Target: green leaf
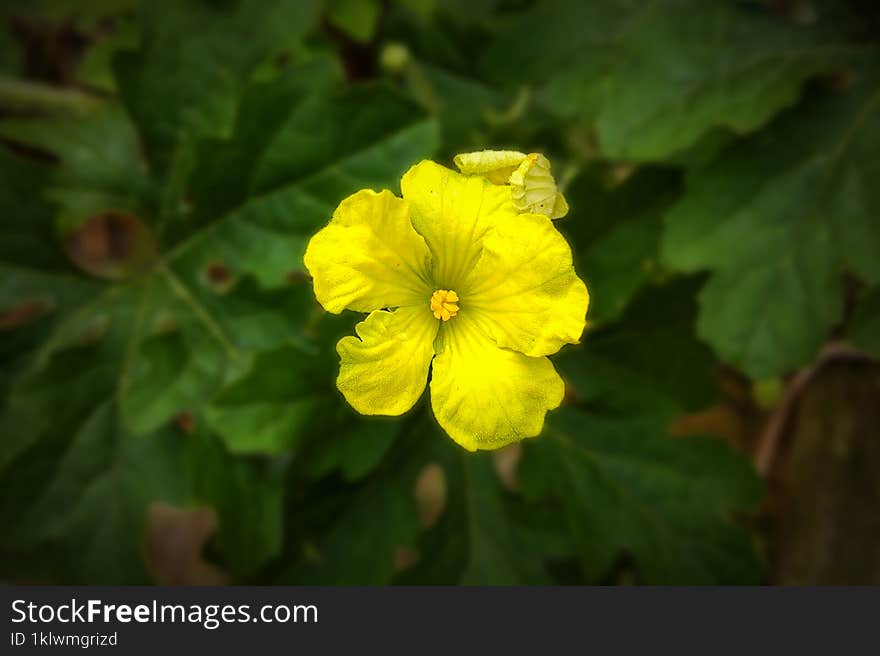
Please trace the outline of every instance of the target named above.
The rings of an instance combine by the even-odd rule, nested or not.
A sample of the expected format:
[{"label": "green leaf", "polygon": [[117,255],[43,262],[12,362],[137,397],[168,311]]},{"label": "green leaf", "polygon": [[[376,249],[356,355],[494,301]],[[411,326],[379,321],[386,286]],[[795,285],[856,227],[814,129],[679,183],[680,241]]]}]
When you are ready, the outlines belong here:
[{"label": "green leaf", "polygon": [[[397,188],[400,177],[411,164],[431,154],[436,147],[436,127],[413,102],[382,85],[365,85],[318,95],[295,76],[268,86],[255,88],[243,106],[242,119],[235,140],[225,147],[213,141],[201,151],[207,163],[195,178],[196,198],[207,198],[211,218],[224,211],[222,218],[180,244],[175,252],[182,266],[196,272],[211,264],[206,253],[227,263],[235,274],[251,274],[266,288],[278,287],[305,273],[302,257],[308,238],[329,220],[337,203],[360,188]],[[260,106],[273,111],[265,123],[254,123],[252,116]],[[297,103],[285,103],[281,98],[305,96]],[[224,190],[221,199],[215,198],[218,189]]]},{"label": "green leaf", "polygon": [[91,31],[102,22],[132,10],[137,4],[137,0],[7,0],[3,9],[11,14],[20,16],[29,14],[33,17],[54,22],[69,22],[77,28],[84,31]]},{"label": "green leaf", "polygon": [[548,584],[551,580],[544,568],[537,551],[528,552],[530,535],[505,510],[504,493],[492,468],[489,455],[485,454],[472,458],[457,452],[457,462],[451,462],[446,470],[449,474],[450,500],[449,516],[435,532],[424,539],[419,545],[420,564],[400,582],[418,580],[423,583],[434,584],[453,582],[464,585],[533,585]]},{"label": "green leaf", "polygon": [[736,515],[754,510],[761,498],[761,483],[747,462],[721,443],[705,439],[672,439],[652,431],[638,422],[567,409],[553,416],[543,438],[526,442],[519,476],[524,493],[530,498],[554,498],[580,555],[587,580],[601,582],[622,559],[630,558],[642,584],[711,584],[761,582],[761,569],[749,535],[736,521]]},{"label": "green leaf", "polygon": [[[127,460],[114,461],[112,449],[144,454],[143,475],[151,479],[137,494],[125,492],[103,506],[91,503],[68,523],[42,512],[24,521],[18,514],[42,501],[12,497],[4,507],[14,531],[8,542],[0,541],[2,552],[35,554],[16,576],[43,574],[53,580],[141,582],[147,579],[141,541],[148,504],[160,501],[186,506],[186,479],[171,468],[187,445],[174,425],[194,416],[218,444],[200,450],[211,469],[195,480],[193,494],[217,508],[221,525],[214,545],[220,558],[237,576],[251,576],[280,550],[281,472],[225,452],[287,454],[298,446],[320,398],[332,393],[331,352],[315,368],[310,325],[316,306],[309,281],[302,274],[301,254],[308,236],[326,222],[340,199],[364,186],[395,187],[407,166],[432,152],[436,129],[415,104],[387,88],[371,85],[342,89],[335,68],[316,61],[316,72],[293,83],[257,86],[229,140],[204,141],[203,162],[215,155],[231,167],[200,167],[186,203],[170,202],[191,185],[186,166],[171,176],[145,165],[130,121],[112,108],[74,120],[6,123],[7,135],[58,160],[43,167],[0,150],[0,204],[5,229],[0,241],[0,309],[4,334],[0,426],[9,438],[0,443],[0,481],[38,493],[56,483],[74,497],[93,483],[108,497],[108,485],[140,485]],[[87,435],[96,465],[86,475],[68,474],[58,464],[72,435]],[[90,532],[101,542],[94,553],[121,561],[101,574],[92,561],[54,569],[59,550],[80,553]],[[221,481],[235,481],[235,496],[255,504],[253,520],[264,518],[266,526],[248,529],[242,519],[247,510],[226,496]],[[362,478],[382,455],[374,456],[340,455],[334,462]],[[119,520],[102,524],[102,512],[114,513]],[[173,452],[165,452],[168,435],[177,437]],[[90,426],[100,407],[101,431]],[[45,504],[65,507],[56,493]],[[210,197],[211,185],[230,192]],[[242,531],[253,530],[253,543]]]},{"label": "green leaf", "polygon": [[[140,582],[145,578],[141,540],[147,504],[160,500],[186,502],[184,495],[170,495],[183,477],[171,467],[181,456],[184,441],[169,427],[169,421],[185,408],[197,407],[215,390],[236,358],[226,348],[238,349],[212,333],[212,320],[190,300],[176,292],[167,275],[157,274],[138,283],[113,286],[58,320],[43,343],[12,384],[0,418],[3,433],[13,436],[0,447],[0,477],[4,488],[17,491],[7,496],[11,544],[3,544],[3,550],[46,549],[49,554],[41,563],[66,560],[57,554],[95,554],[56,572],[64,580]],[[83,507],[70,509],[66,499],[81,498]],[[51,496],[35,499],[19,497],[33,494]]]},{"label": "green leaf", "polygon": [[21,68],[22,60],[22,54],[20,45],[14,37],[11,30],[4,25],[3,29],[0,29],[0,73],[7,75],[13,75],[18,74]]},{"label": "green leaf", "polygon": [[[0,150],[0,275],[0,327],[3,337],[0,353],[3,364],[0,380],[0,398],[5,398],[5,391],[29,364],[34,353],[51,332],[53,324],[98,293],[99,287],[91,281],[81,278],[63,256],[55,236],[53,210],[42,198],[46,185],[46,169],[16,158],[4,150]],[[29,440],[32,436],[20,431],[7,432],[6,444]]]},{"label": "green leaf", "polygon": [[561,522],[575,549],[588,583],[602,582],[620,573],[619,568],[635,570],[639,581],[648,584],[760,582],[761,570],[748,532],[736,516],[753,511],[761,497],[761,485],[749,462],[716,440],[669,438],[668,425],[683,413],[708,406],[715,397],[712,353],[692,336],[696,308],[692,297],[699,280],[679,280],[661,287],[645,287],[619,321],[585,335],[581,348],[567,350],[557,361],[567,385],[570,406],[550,415],[542,437],[524,442],[519,477],[522,492],[531,503],[552,504],[541,508]]},{"label": "green leaf", "polygon": [[[855,53],[871,56],[872,12],[861,6],[859,24],[846,25],[851,4],[812,0],[816,21],[792,21],[780,3],[733,0],[599,0],[588,3],[473,0],[452,3],[271,0],[257,8],[241,0],[117,0],[16,2],[16,44],[0,42],[0,67],[12,65],[35,80],[0,79],[0,337],[0,563],[4,580],[61,583],[139,583],[177,578],[177,531],[198,528],[184,555],[212,579],[252,583],[336,584],[751,583],[764,580],[747,523],[762,487],[747,460],[716,440],[669,437],[671,423],[716,401],[717,355],[694,335],[695,324],[725,360],[761,371],[808,354],[842,317],[841,273],[864,293],[845,332],[856,345],[877,352],[878,222],[877,75],[853,67]],[[566,382],[565,408],[549,413],[543,435],[496,453],[467,453],[442,434],[428,410],[429,394],[405,417],[358,416],[335,387],[338,338],[352,333],[357,313],[328,316],[317,304],[301,259],[306,244],[342,199],[361,188],[398,190],[400,176],[417,161],[485,147],[546,152],[573,210],[558,226],[570,238],[576,266],[593,294],[587,333],[552,359]],[[366,45],[366,73],[387,75],[387,81],[351,82],[351,39]],[[598,156],[664,164],[632,167],[588,160]],[[600,184],[599,167],[628,177],[613,184]],[[73,32],[75,56],[61,62]]]},{"label": "green leaf", "polygon": [[714,273],[700,295],[699,334],[712,344],[722,358],[755,378],[769,378],[810,362],[842,313],[841,274],[847,270],[869,281],[880,281],[880,226],[876,220],[880,207],[880,195],[874,182],[880,174],[876,153],[880,147],[880,101],[876,71],[862,70],[855,74],[851,88],[833,93],[815,93],[804,106],[783,116],[764,132],[730,149],[714,164],[695,172],[688,181],[688,195],[668,213],[662,253],[670,266],[683,271],[710,270]]},{"label": "green leaf", "polygon": [[381,11],[379,0],[328,0],[328,6],[327,18],[330,23],[341,30],[356,41],[367,44],[372,38],[376,30]]},{"label": "green leaf", "polygon": [[114,93],[118,90],[113,72],[113,60],[119,52],[124,51],[135,50],[138,45],[138,32],[135,18],[126,15],[116,19],[111,33],[103,34],[92,43],[83,55],[77,70],[77,81],[89,88],[99,90],[106,93]]},{"label": "green leaf", "polygon": [[[400,422],[395,419],[376,417],[365,417],[355,414],[347,405],[337,400],[336,407],[338,416],[324,427],[312,431],[321,437],[315,440],[303,466],[304,473],[316,479],[338,470],[347,481],[353,482],[361,479],[376,467],[401,432]],[[326,414],[330,414],[329,409],[325,409]]]},{"label": "green leaf", "polygon": [[[130,435],[119,423],[111,400],[95,407],[78,408],[82,423],[65,423],[58,411],[70,413],[74,404],[69,398],[75,385],[92,385],[96,382],[90,374],[70,381],[69,358],[79,358],[81,366],[93,366],[93,355],[69,353],[56,363],[65,377],[62,391],[65,401],[53,404],[56,413],[35,445],[2,474],[3,489],[8,491],[0,504],[0,516],[6,529],[0,545],[4,562],[17,562],[18,555],[52,547],[33,572],[49,579],[83,583],[145,583],[150,581],[143,558],[147,505],[153,501],[180,502],[186,498],[181,436],[169,429],[145,438]],[[34,423],[19,423],[19,430],[34,431]],[[17,569],[5,575],[20,577],[28,571]]]},{"label": "green leaf", "polygon": [[504,491],[493,468],[490,453],[468,453],[443,436],[438,436],[438,442],[427,463],[441,467],[444,475],[446,494],[445,508],[436,525],[423,534],[416,546],[417,561],[413,568],[404,572],[398,579],[399,583],[486,585],[544,584],[551,582],[537,550],[527,551],[534,543],[527,528],[520,525],[517,516],[509,511],[508,506],[516,501]]},{"label": "green leaf", "polygon": [[[301,230],[292,237],[301,251],[309,235],[328,219],[337,200],[363,186],[394,184],[407,165],[427,153],[432,143],[433,127],[421,120],[417,108],[380,89],[360,88],[340,97],[334,92],[320,101],[313,96],[286,109],[297,117],[265,140],[266,147],[257,151],[272,165],[256,168],[260,184],[245,191],[256,196],[254,206],[245,202],[244,212],[252,219],[243,224],[237,207],[207,223],[194,222],[184,244],[166,254],[147,276],[107,290],[92,308],[53,338],[62,345],[80,338],[97,317],[129,326],[131,333],[118,355],[128,362],[119,385],[122,413],[133,432],[150,432],[183,408],[201,402],[220,385],[229,366],[243,367],[242,353],[302,342],[303,329],[314,303],[309,286],[302,280],[293,285],[279,273],[272,286],[285,289],[262,291],[245,274],[265,255],[263,234],[253,229],[259,219],[276,222],[271,235],[284,238],[289,230]],[[109,189],[130,200],[142,187],[125,196],[126,184],[114,184],[121,174],[118,165],[133,156],[127,136],[116,141],[105,136],[117,133],[117,114],[101,114],[103,122],[39,123],[30,127],[31,144],[51,149],[61,157],[61,167],[33,173],[49,174],[50,186],[63,184],[73,195],[87,189]],[[45,271],[54,269],[92,294],[94,287],[72,271],[58,245],[60,235],[54,232],[49,208],[34,205],[42,214],[30,218],[24,213],[6,215],[15,227],[21,220],[27,230],[11,229],[2,248],[17,276],[9,280],[4,308],[41,300],[53,306],[64,287],[56,276],[48,277]],[[88,266],[91,259],[118,255],[95,250],[92,241],[121,240],[123,251],[140,237],[122,225],[119,237],[107,226],[85,224],[80,235],[84,251],[76,262]],[[345,109],[345,97],[353,104],[372,101],[383,110],[363,116],[348,133],[335,134],[326,130],[339,124],[340,113],[325,112],[331,106]],[[307,129],[335,136],[311,158],[292,159],[282,153]],[[18,209],[23,198],[41,189],[14,172],[4,202]],[[286,272],[302,270],[300,251],[277,249],[278,270]],[[235,239],[223,245],[216,237],[231,224]],[[316,206],[306,217],[296,211],[296,203]],[[139,179],[140,172],[130,167],[125,181]],[[37,257],[38,271],[21,269]]]},{"label": "green leaf", "polygon": [[153,193],[136,133],[129,119],[118,106],[110,105],[97,108],[84,116],[40,119],[21,119],[0,121],[0,135],[15,143],[24,145],[49,153],[59,159],[58,164],[47,171],[47,195],[61,211],[58,228],[68,231],[81,223],[89,216],[110,210],[131,212],[145,218],[149,217]]},{"label": "green leaf", "polygon": [[[535,148],[546,152],[548,145],[557,147],[556,121],[544,111],[536,111],[532,96],[527,87],[499,88],[495,79],[481,76],[474,65],[490,42],[485,32],[471,22],[492,22],[489,3],[479,4],[469,2],[450,13],[449,2],[421,11],[407,9],[394,2],[383,20],[383,31],[389,39],[380,59],[386,73],[400,80],[414,97],[437,120],[440,130],[440,158],[451,163],[453,155],[470,150],[508,148],[528,150],[534,144]],[[437,29],[441,21],[446,29]]]},{"label": "green leaf", "polygon": [[574,179],[567,187],[566,195],[572,210],[568,218],[559,224],[560,229],[569,237],[577,259],[577,268],[592,294],[588,317],[591,325],[617,319],[638,291],[659,274],[659,247],[663,213],[677,197],[680,185],[677,173],[668,170],[647,168],[640,170],[617,187],[607,190],[592,172],[585,172]]},{"label": "green leaf", "polygon": [[869,352],[875,357],[880,358],[880,288],[874,288],[861,300],[851,320],[849,328],[849,336],[855,345]]},{"label": "green leaf", "polygon": [[684,412],[705,408],[715,400],[717,393],[712,375],[715,361],[710,350],[693,337],[693,325],[696,309],[693,296],[698,280],[679,280],[664,286],[646,287],[636,298],[619,322],[585,334],[582,347],[565,351],[555,360],[577,402],[587,407],[616,415],[628,420],[643,418],[662,432],[670,422]]},{"label": "green leaf", "polygon": [[[425,414],[423,405],[402,429],[402,436],[394,442],[377,468],[368,477],[341,493],[339,480],[331,478],[326,489],[313,484],[317,502],[308,497],[300,502],[304,513],[316,513],[325,520],[303,537],[307,545],[303,561],[287,575],[294,584],[387,584],[393,582],[423,584],[459,582],[469,584],[540,583],[550,581],[540,561],[540,552],[534,548],[535,532],[522,524],[522,516],[510,508],[518,500],[503,491],[488,454],[469,454],[447,438]],[[332,495],[343,496],[329,508],[315,504],[326,504]]]},{"label": "green leaf", "polygon": [[606,0],[579,4],[559,0],[540,4],[516,16],[502,30],[484,59],[484,76],[514,83],[530,80],[540,90],[544,102],[562,116],[595,124],[603,153],[613,158],[658,161],[695,143],[705,133],[720,126],[741,133],[752,131],[797,99],[803,81],[818,72],[830,70],[846,55],[858,50],[826,28],[823,14],[816,29],[789,23],[760,6],[728,0],[707,3],[700,0],[671,0],[656,2]]},{"label": "green leaf", "polygon": [[116,81],[126,107],[134,118],[144,139],[148,156],[158,172],[168,172],[177,156],[187,158],[183,151],[195,145],[195,138],[222,135],[232,126],[240,91],[248,77],[261,62],[304,33],[312,24],[319,3],[309,0],[273,0],[256,10],[246,2],[218,3],[205,0],[163,0],[140,3],[141,43],[137,51],[121,53],[115,60]]},{"label": "green leaf", "polygon": [[[429,62],[413,61],[406,71],[405,80],[413,96],[436,117],[440,125],[442,152],[450,158],[457,153],[468,149],[493,148],[506,141],[495,138],[498,131],[493,123],[514,100],[512,94],[499,92],[488,85],[459,73],[444,69]],[[508,120],[514,124],[523,116],[517,115]]]},{"label": "green leaf", "polygon": [[[331,513],[323,512],[320,536],[306,535],[307,545],[306,557],[286,575],[296,585],[350,585],[354,584],[371,585],[389,584],[397,570],[396,557],[401,548],[411,547],[419,531],[417,507],[414,493],[416,481],[424,461],[424,422],[415,421],[409,426],[405,437],[396,444],[370,476],[350,491]],[[338,494],[341,486],[337,483],[328,489],[313,485],[311,493],[322,492],[316,504],[327,503],[327,498]],[[301,502],[303,515],[314,511],[312,500],[308,497]]]},{"label": "green leaf", "polygon": [[270,559],[278,555],[282,548],[284,516],[283,501],[286,459],[248,458],[235,456],[226,449],[221,441],[197,426],[187,453],[188,468],[194,501],[215,508],[218,516],[218,526],[214,543],[224,566],[240,576],[251,575]]},{"label": "green leaf", "polygon": [[[254,181],[264,152],[271,148],[278,135],[286,131],[294,135],[298,134],[296,123],[288,128],[288,123],[295,121],[300,113],[315,117],[314,104],[327,105],[327,95],[337,91],[343,80],[342,72],[337,62],[330,58],[317,57],[277,76],[270,82],[255,82],[244,89],[232,133],[229,137],[203,139],[197,149],[197,166],[191,182],[193,203],[199,216],[199,222],[212,220],[234,209],[246,200],[249,194],[271,191],[271,187],[264,183],[259,187]],[[303,162],[320,161],[329,155],[300,148],[287,155],[291,158],[301,157]],[[301,175],[308,165],[282,171],[280,176],[276,170],[276,183],[283,183],[286,175],[296,172]],[[300,128],[303,138],[308,138],[310,131]]]},{"label": "green leaf", "polygon": [[302,431],[314,414],[324,389],[316,383],[320,376],[314,355],[301,347],[288,346],[258,355],[249,371],[222,390],[206,408],[206,420],[213,430],[222,437],[228,449],[234,453],[279,453],[295,449],[302,436]]},{"label": "green leaf", "polygon": [[[120,410],[128,427],[135,433],[147,433],[158,428],[184,409],[192,407],[215,391],[223,378],[228,356],[219,340],[205,339],[203,325],[186,305],[180,302],[166,284],[148,284],[130,318],[130,341],[123,355],[125,366],[120,375],[118,394]],[[121,318],[122,300],[116,300],[106,311],[117,321]]]}]

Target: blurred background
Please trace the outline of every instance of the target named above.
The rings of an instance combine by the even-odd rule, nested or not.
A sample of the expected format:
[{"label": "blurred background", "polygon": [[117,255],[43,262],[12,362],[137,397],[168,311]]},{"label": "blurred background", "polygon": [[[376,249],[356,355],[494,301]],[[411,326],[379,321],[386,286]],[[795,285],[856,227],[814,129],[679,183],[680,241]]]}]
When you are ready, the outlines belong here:
[{"label": "blurred background", "polygon": [[[625,584],[880,583],[880,235],[880,5],[869,0],[611,0],[570,1],[440,0],[2,0],[0,18],[0,579],[25,583],[486,584]],[[557,225],[569,239],[593,300],[583,341],[554,357],[568,391],[540,437],[491,453],[468,454],[439,431],[425,398],[403,418],[360,417],[337,393],[335,342],[362,317],[326,315],[316,303],[301,259],[307,241],[344,197],[361,188],[398,190],[401,173],[424,157],[449,165],[455,153],[490,148],[546,153],[572,209]]]}]

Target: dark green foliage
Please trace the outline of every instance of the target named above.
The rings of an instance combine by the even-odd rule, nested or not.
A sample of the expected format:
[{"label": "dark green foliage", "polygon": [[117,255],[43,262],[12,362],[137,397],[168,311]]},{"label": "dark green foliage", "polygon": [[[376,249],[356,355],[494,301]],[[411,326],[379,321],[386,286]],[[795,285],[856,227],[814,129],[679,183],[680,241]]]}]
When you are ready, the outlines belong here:
[{"label": "dark green foliage", "polygon": [[[864,35],[859,2],[815,2],[806,21],[769,3],[734,0],[631,0],[451,3],[271,0],[65,3],[49,1],[9,6],[8,13],[75,26],[87,45],[70,80],[24,79],[29,43],[5,31],[0,39],[0,484],[0,574],[7,580],[140,584],[156,579],[147,544],[152,504],[214,508],[218,523],[203,555],[235,580],[261,583],[414,584],[674,583],[754,583],[765,579],[749,523],[763,490],[746,457],[712,437],[671,438],[669,423],[716,401],[715,375],[721,362],[755,378],[778,377],[810,363],[833,332],[880,356],[880,52]],[[549,415],[544,434],[507,453],[519,466],[500,475],[504,456],[466,453],[438,430],[425,399],[402,418],[359,417],[335,389],[337,338],[350,332],[357,315],[325,316],[316,303],[301,259],[307,242],[342,199],[361,188],[394,190],[407,167],[429,156],[450,166],[452,154],[486,147],[546,152],[572,209],[558,224],[593,297],[585,337],[553,360],[568,384],[565,407]]]}]

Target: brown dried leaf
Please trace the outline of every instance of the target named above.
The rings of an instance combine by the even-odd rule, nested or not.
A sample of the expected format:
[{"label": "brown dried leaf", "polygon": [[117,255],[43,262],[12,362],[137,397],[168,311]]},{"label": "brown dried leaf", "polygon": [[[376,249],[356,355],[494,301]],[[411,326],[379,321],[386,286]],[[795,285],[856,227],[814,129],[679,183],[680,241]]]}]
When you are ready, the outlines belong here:
[{"label": "brown dried leaf", "polygon": [[139,218],[128,213],[111,210],[88,218],[64,239],[64,250],[74,264],[91,275],[101,278],[116,280],[147,270],[157,261],[157,248],[153,235]]},{"label": "brown dried leaf", "polygon": [[164,585],[223,585],[229,582],[229,576],[218,567],[205,561],[203,555],[204,547],[216,531],[217,517],[215,510],[211,507],[184,509],[157,502],[150,506],[146,539],[148,565],[157,583]]},{"label": "brown dried leaf", "polygon": [[420,526],[428,528],[434,525],[442,515],[445,508],[447,495],[446,478],[443,467],[436,463],[430,463],[422,469],[417,479],[414,493],[418,508]]},{"label": "brown dried leaf", "polygon": [[5,309],[0,314],[0,330],[6,331],[15,329],[30,323],[38,319],[53,309],[54,305],[53,301],[43,300],[31,300],[29,301],[24,301]]}]

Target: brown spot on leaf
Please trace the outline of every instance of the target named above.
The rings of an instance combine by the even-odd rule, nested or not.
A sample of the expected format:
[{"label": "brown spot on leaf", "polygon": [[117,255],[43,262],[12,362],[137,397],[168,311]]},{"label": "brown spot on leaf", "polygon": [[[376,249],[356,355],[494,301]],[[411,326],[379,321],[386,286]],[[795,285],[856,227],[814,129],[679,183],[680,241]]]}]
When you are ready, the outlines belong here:
[{"label": "brown spot on leaf", "polygon": [[83,333],[80,339],[81,344],[85,346],[92,345],[102,338],[107,332],[110,326],[111,321],[109,317],[105,316],[100,316],[91,322],[87,329]]},{"label": "brown spot on leaf", "polygon": [[1,137],[0,144],[1,144],[23,159],[27,159],[36,162],[52,165],[58,165],[61,159],[55,154],[40,148],[27,144],[20,143],[9,137]]},{"label": "brown spot on leaf", "polygon": [[177,330],[178,326],[177,321],[173,315],[166,313],[162,313],[155,321],[155,329],[158,334],[168,334]]},{"label": "brown spot on leaf", "polygon": [[518,467],[522,454],[522,448],[521,443],[514,443],[492,452],[493,467],[504,488],[511,492],[515,492],[519,490],[518,473]]},{"label": "brown spot on leaf", "polygon": [[16,38],[22,47],[24,78],[38,80],[62,87],[69,87],[77,83],[77,71],[82,57],[92,40],[72,20],[48,20],[40,17],[37,12],[10,12],[11,16],[4,16],[4,29],[9,29]]},{"label": "brown spot on leaf", "polygon": [[196,426],[194,417],[191,413],[184,411],[177,415],[175,421],[178,427],[186,434],[192,434],[194,431]]},{"label": "brown spot on leaf", "polygon": [[765,0],[765,3],[771,11],[794,23],[803,25],[814,23],[817,19],[816,11],[812,4],[809,0]]},{"label": "brown spot on leaf", "polygon": [[578,399],[577,393],[575,389],[567,380],[563,379],[564,383],[564,394],[562,404],[565,405],[572,405],[576,403]]},{"label": "brown spot on leaf", "polygon": [[414,549],[406,547],[396,547],[394,558],[394,563],[395,571],[400,572],[412,567],[419,561],[419,553]]},{"label": "brown spot on leaf", "polygon": [[111,210],[89,217],[64,239],[64,250],[74,264],[91,275],[101,278],[117,280],[148,270],[155,262],[157,258],[156,244],[153,235],[140,219],[128,213]]},{"label": "brown spot on leaf", "polygon": [[303,544],[303,556],[307,563],[318,563],[322,560],[320,552],[315,544],[310,541],[308,541]]},{"label": "brown spot on leaf", "polygon": [[609,174],[611,182],[615,186],[620,185],[632,176],[636,169],[635,165],[622,163],[617,163],[610,167]]},{"label": "brown spot on leaf", "polygon": [[204,278],[208,285],[217,293],[226,293],[233,287],[236,281],[234,274],[225,263],[217,261],[209,264],[205,269],[204,274]]},{"label": "brown spot on leaf", "polygon": [[146,539],[148,566],[157,583],[164,585],[223,585],[229,582],[229,576],[216,566],[204,560],[203,553],[205,546],[217,529],[216,511],[210,507],[187,509],[177,508],[157,501],[150,506]]},{"label": "brown spot on leaf", "polygon": [[440,518],[445,508],[447,492],[445,472],[439,464],[432,463],[425,466],[421,471],[417,479],[414,492],[418,508],[420,526],[428,528],[434,525]]},{"label": "brown spot on leaf", "polygon": [[845,91],[854,85],[857,76],[851,71],[841,70],[818,77],[819,84],[832,91]]},{"label": "brown spot on leaf", "polygon": [[53,308],[53,303],[45,300],[31,300],[29,301],[24,301],[5,309],[0,314],[0,330],[12,330],[31,323],[44,315]]},{"label": "brown spot on leaf", "polygon": [[748,449],[750,436],[753,428],[735,408],[725,403],[720,403],[703,410],[681,415],[669,426],[669,434],[675,437],[697,436],[710,435],[721,437],[732,445],[745,451]]},{"label": "brown spot on leaf", "polygon": [[285,273],[285,280],[289,283],[294,284],[303,282],[307,282],[310,280],[310,276],[306,273],[301,271],[293,270]]}]

